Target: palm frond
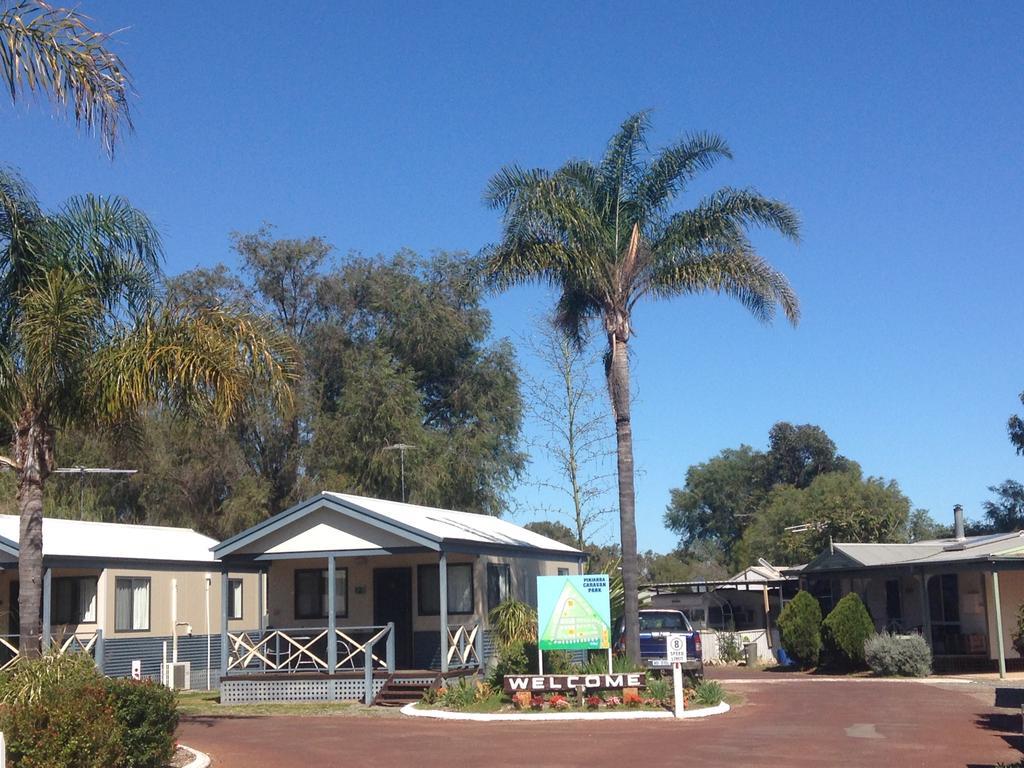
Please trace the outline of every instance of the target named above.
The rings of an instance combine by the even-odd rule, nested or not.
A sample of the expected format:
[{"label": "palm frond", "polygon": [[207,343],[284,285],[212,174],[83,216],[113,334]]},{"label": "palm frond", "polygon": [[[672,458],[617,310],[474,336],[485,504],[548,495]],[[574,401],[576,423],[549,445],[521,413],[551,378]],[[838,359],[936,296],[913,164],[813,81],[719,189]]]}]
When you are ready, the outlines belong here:
[{"label": "palm frond", "polygon": [[123,129],[132,130],[128,99],[131,88],[130,78],[120,58],[107,48],[111,36],[90,29],[87,18],[72,9],[55,8],[41,0],[24,0],[0,12],[0,74],[6,84],[12,100],[16,102],[24,92],[45,94],[71,111],[77,124],[99,132],[105,148],[112,156]]},{"label": "palm frond", "polygon": [[646,148],[646,133],[650,126],[648,109],[629,116],[622,124],[610,141],[600,165],[600,171],[604,186],[611,191],[628,188],[639,172],[638,154]]},{"label": "palm frond", "polygon": [[724,139],[714,133],[700,132],[689,136],[661,151],[655,159],[647,166],[636,187],[635,199],[645,212],[657,212],[666,207],[674,197],[681,193],[686,184],[700,172],[711,169],[720,158],[731,159],[733,155]]},{"label": "palm frond", "polygon": [[116,337],[98,351],[90,367],[89,380],[100,419],[115,422],[149,404],[160,401],[183,413],[210,414],[224,426],[248,407],[256,395],[268,395],[284,408],[291,403],[291,385],[299,379],[297,353],[292,343],[265,318],[234,308],[202,308],[183,306],[166,308],[157,315]]},{"label": "palm frond", "polygon": [[132,312],[138,312],[154,298],[162,254],[162,243],[158,232],[148,217],[123,198],[86,195],[69,199],[56,214],[48,219],[47,242],[48,257],[79,273],[94,286],[105,305],[113,309],[122,304]]},{"label": "palm frond", "polygon": [[63,269],[55,268],[41,274],[19,297],[19,351],[23,359],[23,382],[33,390],[28,395],[43,407],[52,408],[71,397],[81,384],[81,374],[90,349],[94,344],[102,311],[89,285]]},{"label": "palm frond", "polygon": [[698,248],[663,256],[656,265],[651,278],[650,293],[663,297],[710,292],[721,293],[735,298],[762,322],[772,322],[777,307],[782,309],[788,320],[795,326],[800,315],[798,298],[788,280],[751,249],[732,243],[719,250]]}]

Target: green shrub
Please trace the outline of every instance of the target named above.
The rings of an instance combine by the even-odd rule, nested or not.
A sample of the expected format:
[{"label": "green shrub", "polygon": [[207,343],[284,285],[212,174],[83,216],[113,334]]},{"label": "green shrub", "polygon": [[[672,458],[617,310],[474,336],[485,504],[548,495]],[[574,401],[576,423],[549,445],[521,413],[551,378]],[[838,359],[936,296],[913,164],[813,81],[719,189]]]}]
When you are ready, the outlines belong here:
[{"label": "green shrub", "polygon": [[733,633],[727,632],[718,632],[719,656],[722,661],[729,663],[733,663],[738,662],[744,659],[743,645],[739,636]]},{"label": "green shrub", "polygon": [[865,643],[875,632],[874,623],[859,596],[851,592],[840,600],[822,623],[823,639],[830,661],[844,667],[863,667]]},{"label": "green shrub", "polygon": [[127,678],[106,680],[107,690],[114,706],[115,714],[123,732],[125,753],[123,768],[163,768],[170,762],[175,750],[175,733],[178,723],[177,698],[172,690],[151,681],[138,681]]},{"label": "green shrub", "polygon": [[468,682],[466,678],[459,678],[455,683],[447,685],[437,690],[435,702],[438,706],[456,711],[463,710],[478,700],[478,686]]},{"label": "green shrub", "polygon": [[705,680],[698,685],[695,690],[695,700],[700,704],[704,706],[716,706],[724,700],[725,693],[720,683],[713,680]]},{"label": "green shrub", "polygon": [[[586,663],[577,666],[575,671],[585,674],[608,674],[608,665],[606,651],[601,651],[590,656]],[[616,674],[636,672],[648,672],[647,668],[642,664],[633,663],[628,657],[622,655],[613,655],[612,662],[612,672]]]},{"label": "green shrub", "polygon": [[669,680],[662,678],[648,678],[646,685],[647,692],[651,698],[659,702],[665,702],[672,698],[673,694],[672,685]]},{"label": "green shrub", "polygon": [[537,636],[537,618],[536,611],[531,605],[513,598],[507,598],[490,611],[488,615],[488,621],[500,645],[504,646],[514,643],[528,643],[534,641]]},{"label": "green shrub", "polygon": [[794,662],[803,667],[811,667],[817,664],[822,647],[820,606],[815,598],[805,591],[800,591],[783,609],[779,617],[778,622],[782,645],[788,655]]},{"label": "green shrub", "polygon": [[498,654],[497,660],[488,678],[488,682],[495,688],[501,688],[503,684],[503,678],[507,675],[518,675],[529,674],[536,670],[530,668],[530,661],[523,642],[513,642],[502,647]]},{"label": "green shrub", "polygon": [[37,659],[20,661],[0,683],[0,728],[6,739],[9,765],[18,768],[105,768],[112,765],[124,765],[124,735],[104,680],[89,656],[71,654],[66,656],[47,655]]},{"label": "green shrub", "polygon": [[864,655],[867,664],[875,674],[882,676],[925,677],[931,673],[932,652],[921,635],[895,635],[887,633],[871,635],[865,643]]}]

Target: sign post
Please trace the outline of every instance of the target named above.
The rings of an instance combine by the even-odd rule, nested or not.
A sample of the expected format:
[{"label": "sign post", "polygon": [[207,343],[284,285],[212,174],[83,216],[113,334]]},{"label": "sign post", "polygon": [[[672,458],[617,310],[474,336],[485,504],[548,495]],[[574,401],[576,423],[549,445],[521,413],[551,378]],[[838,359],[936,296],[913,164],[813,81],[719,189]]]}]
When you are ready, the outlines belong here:
[{"label": "sign post", "polygon": [[667,661],[671,663],[673,670],[674,715],[677,719],[682,716],[684,711],[684,695],[682,673],[682,664],[687,661],[686,635],[679,633],[668,634],[666,641],[666,653]]}]

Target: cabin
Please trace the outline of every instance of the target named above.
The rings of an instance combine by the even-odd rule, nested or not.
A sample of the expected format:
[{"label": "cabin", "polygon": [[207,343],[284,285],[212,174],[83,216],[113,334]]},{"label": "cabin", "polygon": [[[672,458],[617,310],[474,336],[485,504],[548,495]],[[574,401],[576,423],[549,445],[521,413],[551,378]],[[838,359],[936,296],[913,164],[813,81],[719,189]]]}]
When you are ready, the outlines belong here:
[{"label": "cabin", "polygon": [[1018,610],[1024,603],[1024,531],[968,537],[964,533],[962,510],[956,508],[954,535],[949,538],[908,543],[836,543],[809,563],[800,574],[801,587],[817,597],[825,615],[842,596],[854,591],[859,595],[871,615],[878,631],[922,634],[932,650],[936,671],[963,672],[996,669],[1004,675],[1007,664],[1024,668],[1024,660],[1012,646]]},{"label": "cabin", "polygon": [[[234,632],[257,625],[257,568],[236,571],[228,585],[228,596],[223,611],[218,579],[220,569],[211,550],[218,542],[191,529],[43,518],[43,646],[61,651],[84,651],[93,655],[100,669],[109,676],[130,676],[134,671],[141,676],[173,683],[177,687],[208,688],[215,685],[219,665],[221,616],[227,614],[226,626]],[[0,670],[16,662],[19,645],[18,516],[0,515]]]},{"label": "cabin", "polygon": [[449,676],[477,672],[493,653],[488,611],[510,596],[536,605],[536,576],[582,573],[584,552],[495,517],[325,491],[215,546],[212,553],[220,564],[221,607],[227,606],[233,580],[256,568],[260,600],[258,624],[243,630],[233,628],[230,618],[222,615],[220,684],[222,703],[278,700],[380,699],[385,687],[415,688]]}]

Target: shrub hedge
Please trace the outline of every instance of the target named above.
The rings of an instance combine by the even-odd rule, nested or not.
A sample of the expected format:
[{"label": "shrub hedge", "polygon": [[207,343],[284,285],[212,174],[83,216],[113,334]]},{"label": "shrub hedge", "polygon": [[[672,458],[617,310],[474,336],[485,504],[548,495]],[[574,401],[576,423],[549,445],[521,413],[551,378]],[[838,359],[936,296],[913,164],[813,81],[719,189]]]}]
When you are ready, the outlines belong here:
[{"label": "shrub hedge", "polygon": [[0,729],[6,737],[8,764],[12,768],[165,768],[174,753],[174,735],[178,720],[176,696],[172,692],[156,683],[106,679],[97,669],[92,659],[84,654],[48,654],[36,659],[22,660],[0,678]]},{"label": "shrub hedge", "polygon": [[788,655],[799,665],[806,668],[815,666],[818,662],[822,646],[821,627],[822,620],[820,607],[816,599],[806,591],[801,590],[783,609],[779,616],[778,623],[782,645]]},{"label": "shrub hedge", "polygon": [[876,675],[884,676],[925,677],[932,672],[932,657],[931,652],[924,638],[919,635],[895,635],[887,633],[873,634],[865,643],[864,651],[866,663]]},{"label": "shrub hedge", "polygon": [[856,668],[864,666],[865,643],[875,632],[874,624],[860,597],[852,592],[842,597],[822,623],[823,639],[830,662],[841,667]]}]

